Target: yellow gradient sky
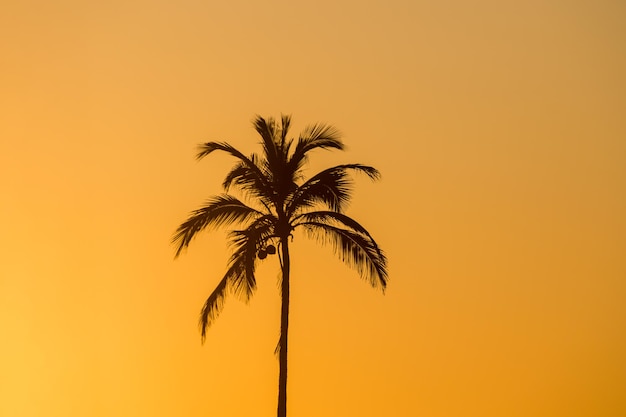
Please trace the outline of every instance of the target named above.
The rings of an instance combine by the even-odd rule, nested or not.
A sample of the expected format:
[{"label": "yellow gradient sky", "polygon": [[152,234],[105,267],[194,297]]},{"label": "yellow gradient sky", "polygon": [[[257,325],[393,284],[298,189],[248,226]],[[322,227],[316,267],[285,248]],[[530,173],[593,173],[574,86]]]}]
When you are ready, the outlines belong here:
[{"label": "yellow gradient sky", "polygon": [[273,352],[279,332],[278,265],[274,258],[260,266],[258,294],[248,306],[232,298],[202,347],[195,321],[202,303],[222,275],[229,255],[222,232],[203,236],[176,262],[169,241],[177,225],[206,198],[216,192],[232,160],[218,155],[196,164],[193,147],[206,140],[227,140],[250,153],[258,142],[249,121],[256,115],[294,114],[295,132],[318,120],[340,127],[349,150],[341,154],[318,152],[312,160],[312,170],[347,161],[371,164],[382,170],[383,180],[375,185],[360,178],[349,212],[371,231],[389,255],[391,282],[386,296],[373,290],[335,259],[330,248],[319,248],[301,238],[294,243],[290,347],[289,412],[291,417],[398,416],[451,417],[626,416],[626,5],[620,0],[558,1],[381,1],[106,1],[5,1],[0,8],[0,417],[275,416],[278,364]]}]

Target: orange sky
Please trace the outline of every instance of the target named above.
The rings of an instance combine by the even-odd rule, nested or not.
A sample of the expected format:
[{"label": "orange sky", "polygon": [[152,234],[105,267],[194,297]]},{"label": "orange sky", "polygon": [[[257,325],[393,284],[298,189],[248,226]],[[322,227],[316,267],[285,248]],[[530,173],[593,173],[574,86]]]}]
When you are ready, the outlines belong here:
[{"label": "orange sky", "polygon": [[626,215],[626,3],[619,1],[332,1],[308,2],[116,1],[105,2],[60,0],[4,3],[0,15],[0,330],[0,417],[275,416],[278,365],[273,353],[279,331],[278,264],[265,262],[259,272],[259,292],[248,306],[232,298],[202,347],[195,322],[202,303],[223,273],[229,255],[221,232],[203,236],[176,262],[168,240],[179,223],[207,197],[215,193],[232,160],[217,155],[196,164],[194,146],[206,140],[226,140],[251,153],[258,142],[250,123],[255,114],[275,116],[292,113],[296,131],[317,120],[334,124],[344,132],[349,151],[342,154],[316,153],[312,169],[348,161],[375,165],[384,175],[379,184],[360,179],[349,213],[365,225],[389,254],[391,282],[386,296],[374,291],[335,259],[330,248],[319,248],[301,238],[294,243],[289,376],[289,412],[291,417],[400,416],[451,417],[626,416]]}]

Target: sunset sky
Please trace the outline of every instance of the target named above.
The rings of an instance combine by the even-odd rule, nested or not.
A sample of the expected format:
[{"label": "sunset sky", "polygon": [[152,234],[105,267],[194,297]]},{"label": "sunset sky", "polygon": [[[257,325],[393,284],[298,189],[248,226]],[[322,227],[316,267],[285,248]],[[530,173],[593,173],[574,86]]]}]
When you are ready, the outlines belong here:
[{"label": "sunset sky", "polygon": [[248,305],[232,297],[202,346],[196,322],[201,305],[223,275],[229,255],[223,231],[204,234],[176,261],[170,239],[177,226],[208,197],[221,191],[220,183],[234,160],[220,154],[195,162],[197,143],[225,139],[249,154],[260,149],[250,121],[258,114],[266,117],[293,114],[293,135],[312,122],[328,122],[342,130],[347,152],[315,152],[308,173],[339,163],[358,162],[378,167],[383,177],[377,184],[360,177],[348,213],[368,228],[389,257],[390,283],[386,295],[373,289],[335,258],[331,248],[318,246],[298,234],[292,246],[292,296],[290,330],[288,411],[290,417],[556,417],[626,416],[626,43],[626,2],[619,0],[544,1],[476,0],[194,1],[119,1],[5,1],[0,7],[0,414],[5,417],[270,417],[276,415],[278,362],[273,353],[279,335],[278,261],[269,258],[259,267],[259,291]]}]

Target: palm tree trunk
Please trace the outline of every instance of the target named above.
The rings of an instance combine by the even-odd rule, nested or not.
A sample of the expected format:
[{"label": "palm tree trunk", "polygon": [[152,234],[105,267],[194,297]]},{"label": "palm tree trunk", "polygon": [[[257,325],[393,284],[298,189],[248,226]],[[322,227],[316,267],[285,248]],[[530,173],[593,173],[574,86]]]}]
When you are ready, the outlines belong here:
[{"label": "palm tree trunk", "polygon": [[289,313],[290,281],[290,262],[288,242],[288,237],[283,237],[281,240],[282,264],[281,304],[281,331],[279,343],[279,385],[277,417],[286,417],[287,413],[287,347],[288,335]]}]

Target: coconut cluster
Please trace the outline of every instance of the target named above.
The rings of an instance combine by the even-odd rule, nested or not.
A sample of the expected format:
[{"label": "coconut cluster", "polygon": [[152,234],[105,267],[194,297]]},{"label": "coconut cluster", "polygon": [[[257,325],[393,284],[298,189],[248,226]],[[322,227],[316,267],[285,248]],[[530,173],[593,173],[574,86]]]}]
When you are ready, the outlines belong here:
[{"label": "coconut cluster", "polygon": [[276,249],[275,246],[270,244],[267,247],[259,249],[257,255],[259,259],[264,259],[266,258],[268,254],[272,255],[276,253]]}]

